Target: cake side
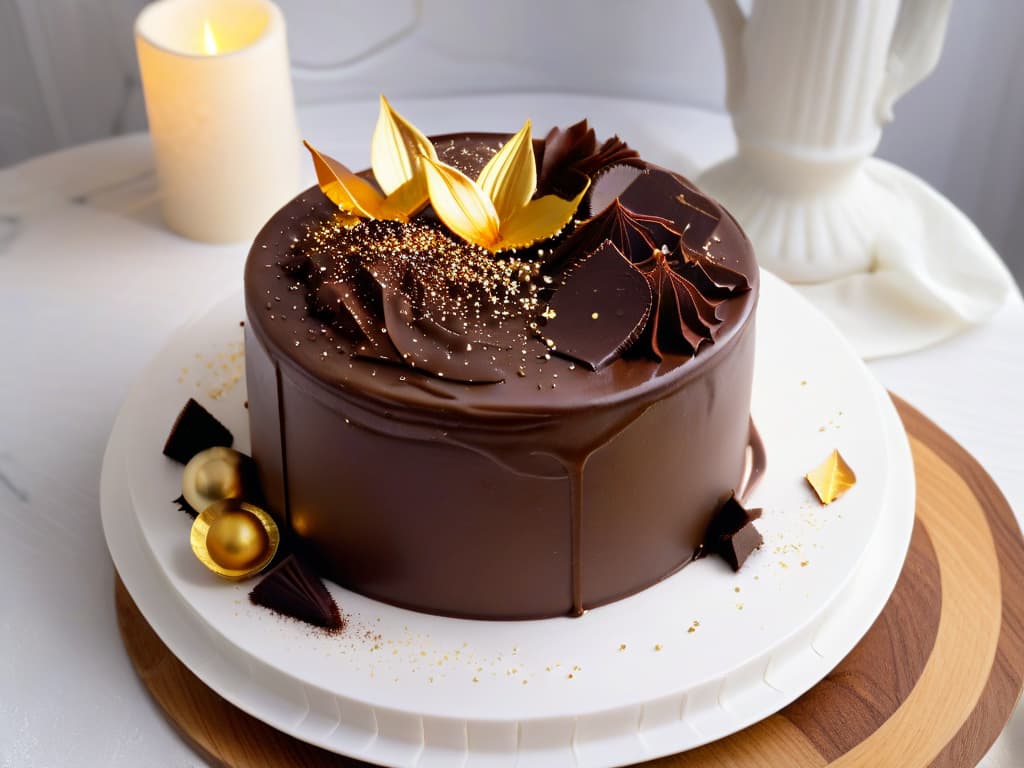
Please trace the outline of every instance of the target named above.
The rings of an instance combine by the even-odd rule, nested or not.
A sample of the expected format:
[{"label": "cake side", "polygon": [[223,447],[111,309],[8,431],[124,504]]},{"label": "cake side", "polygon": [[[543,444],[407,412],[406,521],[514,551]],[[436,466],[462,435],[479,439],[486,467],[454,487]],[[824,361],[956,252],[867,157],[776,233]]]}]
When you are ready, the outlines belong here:
[{"label": "cake side", "polygon": [[[423,329],[366,299],[342,318],[323,312],[324,282],[309,278],[310,266],[322,272],[340,268],[328,259],[353,244],[367,249],[366,229],[388,238],[391,222],[363,222],[351,228],[333,226],[337,208],[315,188],[296,198],[267,224],[252,248],[246,269],[246,351],[253,450],[270,506],[301,541],[322,573],[360,593],[419,610],[478,618],[534,618],[575,613],[643,589],[692,560],[713,512],[742,480],[747,446],[758,274],[749,244],[732,218],[677,175],[646,165],[592,190],[591,197],[619,185],[607,207],[515,257],[518,264],[537,265],[531,311],[506,313],[496,325],[489,314],[471,330],[488,334],[481,345],[455,333],[446,347],[453,360],[487,381],[456,381],[445,367],[426,371],[391,353],[381,356],[363,327],[351,328],[352,315],[368,311],[384,334],[412,330],[408,343]],[[641,329],[624,349],[593,348],[587,324],[566,330],[554,306],[580,311],[579,298],[591,290],[581,257],[615,239],[628,250],[620,213],[597,222],[612,204],[643,214],[667,261],[680,253],[674,271],[692,269],[687,260],[705,258],[700,275],[741,276],[745,290],[728,290],[727,281],[711,279],[708,290],[721,292],[710,308],[713,339],[686,328],[709,310],[694,304],[688,319],[678,303],[660,319],[667,331]],[[508,137],[468,134],[434,139],[439,153],[473,173]],[[618,314],[637,313],[638,280],[611,260],[613,290],[580,318],[599,324],[602,312],[610,313],[612,335]],[[429,239],[442,230],[427,210],[418,220]]]}]

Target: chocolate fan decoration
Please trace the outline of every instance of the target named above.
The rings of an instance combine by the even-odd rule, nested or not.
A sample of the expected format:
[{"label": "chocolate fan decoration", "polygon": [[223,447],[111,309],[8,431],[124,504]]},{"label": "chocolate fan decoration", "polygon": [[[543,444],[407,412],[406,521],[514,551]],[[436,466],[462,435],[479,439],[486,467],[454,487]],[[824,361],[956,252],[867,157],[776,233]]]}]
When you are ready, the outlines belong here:
[{"label": "chocolate fan decoration", "polygon": [[598,147],[595,133],[585,119],[565,129],[553,127],[542,141],[533,142],[538,161],[537,197],[551,193],[570,200],[584,188],[588,179],[592,179],[607,167],[614,165],[629,165],[640,168],[644,165],[638,153],[615,135]]},{"label": "chocolate fan decoration", "polygon": [[[624,257],[624,261],[650,284],[650,299],[637,290],[630,293],[627,308],[620,310],[628,317],[646,316],[646,324],[637,335],[626,321],[618,329],[602,328],[604,336],[597,340],[585,338],[592,329],[583,324],[553,321],[544,331],[556,343],[556,351],[593,367],[604,365],[624,350],[637,350],[660,362],[668,354],[688,356],[697,354],[704,344],[713,343],[716,329],[722,323],[715,309],[723,300],[750,289],[743,275],[713,262],[704,252],[695,251],[685,243],[686,227],[678,230],[674,221],[660,216],[636,213],[628,208],[617,198],[600,214],[576,230],[552,258],[555,265],[569,254],[584,252],[589,260],[608,240]],[[579,268],[574,266],[567,270],[562,286],[555,293],[550,306],[558,312],[559,293],[568,290],[579,294]],[[669,175],[653,169],[630,186],[627,193],[639,183],[649,185],[652,177]],[[589,353],[578,357],[567,350],[587,349]],[[602,354],[594,355],[595,344],[603,349]],[[686,206],[686,210],[704,211]]]}]

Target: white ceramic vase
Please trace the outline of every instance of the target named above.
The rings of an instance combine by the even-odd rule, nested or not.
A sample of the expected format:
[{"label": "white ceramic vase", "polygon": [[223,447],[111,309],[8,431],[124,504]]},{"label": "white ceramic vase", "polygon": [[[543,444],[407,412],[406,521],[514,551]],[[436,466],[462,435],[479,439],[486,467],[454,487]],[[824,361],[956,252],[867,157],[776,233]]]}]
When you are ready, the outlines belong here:
[{"label": "white ceramic vase", "polygon": [[933,70],[941,51],[951,0],[771,0],[755,0],[748,16],[735,0],[709,0],[723,42],[727,71],[727,100],[738,142],[738,155],[703,173],[699,183],[728,206],[752,239],[761,264],[793,283],[818,283],[872,270],[877,256],[876,245],[891,216],[891,196],[877,193],[877,182],[864,167],[880,141],[882,126],[891,119],[893,102]]}]

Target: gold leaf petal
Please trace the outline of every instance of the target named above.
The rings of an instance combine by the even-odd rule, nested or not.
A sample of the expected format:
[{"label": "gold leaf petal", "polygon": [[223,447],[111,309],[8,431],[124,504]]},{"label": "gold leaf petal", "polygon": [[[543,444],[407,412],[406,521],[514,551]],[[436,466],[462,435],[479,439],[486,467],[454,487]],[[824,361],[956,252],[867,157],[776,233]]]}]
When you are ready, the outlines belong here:
[{"label": "gold leaf petal", "polygon": [[379,211],[379,218],[391,219],[404,222],[424,208],[428,199],[427,182],[425,172],[422,172],[403,184],[387,196]]},{"label": "gold leaf petal", "polygon": [[528,203],[535,192],[537,183],[536,166],[531,136],[531,124],[528,119],[519,132],[506,142],[484,167],[479,174],[477,182],[493,203],[499,219],[503,221],[510,218],[519,210]]},{"label": "gold leaf petal", "polygon": [[502,250],[525,247],[556,234],[570,221],[577,210],[580,202],[589,185],[589,181],[573,200],[566,200],[554,195],[548,195],[531,201],[524,207],[515,212],[507,221],[503,221],[500,228],[500,240],[495,250]]},{"label": "gold leaf petal", "polygon": [[493,203],[476,183],[455,168],[429,158],[425,158],[425,167],[430,201],[439,218],[458,236],[467,241],[493,251],[498,240],[499,222]]},{"label": "gold leaf petal", "polygon": [[319,185],[324,194],[342,210],[364,218],[376,218],[384,199],[383,195],[368,182],[353,173],[342,164],[330,157],[322,154],[306,141],[303,143],[312,155]]},{"label": "gold leaf petal", "polygon": [[824,462],[805,476],[823,505],[827,505],[834,501],[842,495],[856,483],[856,475],[839,453],[838,450],[834,450]]},{"label": "gold leaf petal", "polygon": [[423,155],[436,159],[436,150],[426,136],[393,109],[385,97],[381,94],[379,115],[371,145],[371,163],[375,178],[386,194],[390,195],[407,182],[423,172],[421,159]]}]

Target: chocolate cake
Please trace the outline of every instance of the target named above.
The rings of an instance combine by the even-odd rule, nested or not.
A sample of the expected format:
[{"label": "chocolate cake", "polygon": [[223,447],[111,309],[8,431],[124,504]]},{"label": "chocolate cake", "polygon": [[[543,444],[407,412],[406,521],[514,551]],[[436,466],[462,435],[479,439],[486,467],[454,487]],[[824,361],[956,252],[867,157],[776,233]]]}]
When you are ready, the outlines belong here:
[{"label": "chocolate cake", "polygon": [[[343,167],[315,152],[320,183],[286,204],[259,233],[245,268],[247,382],[252,449],[269,509],[321,574],[358,593],[415,610],[468,618],[519,619],[574,615],[645,589],[694,560],[714,513],[746,482],[752,434],[750,410],[758,272],[749,241],[729,214],[680,176],[645,162],[617,138],[599,145],[584,123],[530,142],[528,125],[516,136],[466,133],[432,137],[428,156],[407,155],[425,176],[430,198],[389,217],[388,206],[406,190],[379,170],[375,136],[373,207],[345,197],[356,185]],[[483,190],[501,147],[501,162],[531,163],[518,203],[495,192],[493,227],[471,228],[473,213],[446,200],[474,177]],[[528,245],[513,241],[539,229],[535,221],[567,206],[570,218]],[[392,126],[415,131],[392,112]],[[505,186],[521,183],[503,170]]]}]

